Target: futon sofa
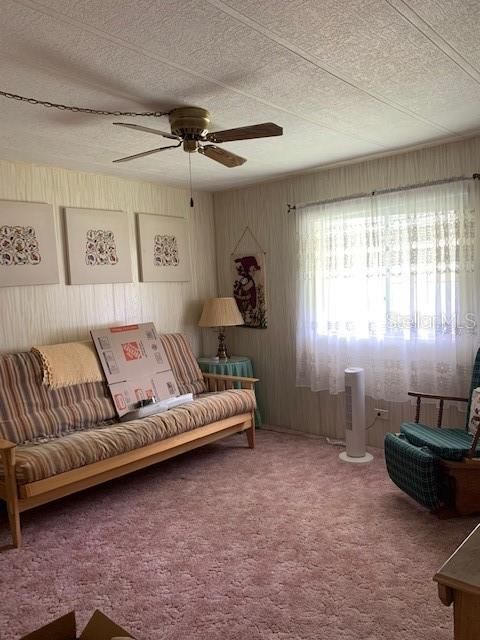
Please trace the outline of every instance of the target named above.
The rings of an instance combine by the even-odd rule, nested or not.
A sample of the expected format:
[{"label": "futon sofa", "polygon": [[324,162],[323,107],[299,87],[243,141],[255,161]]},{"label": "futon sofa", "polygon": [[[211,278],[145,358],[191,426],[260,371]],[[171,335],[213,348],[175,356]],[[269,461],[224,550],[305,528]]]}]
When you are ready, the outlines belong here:
[{"label": "futon sofa", "polygon": [[0,497],[6,501],[10,528],[13,544],[18,547],[21,543],[20,512],[128,473],[237,432],[246,431],[248,446],[253,449],[255,442],[254,411],[256,406],[254,387],[255,379],[202,373],[185,337],[180,334],[168,334],[160,336],[181,394],[194,393],[194,400],[164,412],[128,422],[119,423],[106,382],[96,382],[79,384],[53,389],[44,384],[41,359],[35,351],[0,356]]}]

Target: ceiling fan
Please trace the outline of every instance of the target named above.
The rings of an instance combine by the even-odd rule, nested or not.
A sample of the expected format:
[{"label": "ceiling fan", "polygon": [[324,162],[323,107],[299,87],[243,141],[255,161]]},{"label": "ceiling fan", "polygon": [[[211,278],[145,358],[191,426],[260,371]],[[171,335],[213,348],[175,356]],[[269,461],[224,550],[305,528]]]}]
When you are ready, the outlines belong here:
[{"label": "ceiling fan", "polygon": [[197,152],[227,167],[232,168],[244,164],[246,159],[215,145],[226,142],[283,135],[283,128],[270,122],[213,132],[209,132],[210,115],[207,110],[195,107],[183,107],[174,109],[168,114],[171,129],[170,133],[135,124],[116,122],[112,124],[161,136],[165,138],[175,140],[178,144],[161,147],[114,160],[115,163],[124,162],[143,157],[163,151],[183,146],[183,150],[189,153]]}]

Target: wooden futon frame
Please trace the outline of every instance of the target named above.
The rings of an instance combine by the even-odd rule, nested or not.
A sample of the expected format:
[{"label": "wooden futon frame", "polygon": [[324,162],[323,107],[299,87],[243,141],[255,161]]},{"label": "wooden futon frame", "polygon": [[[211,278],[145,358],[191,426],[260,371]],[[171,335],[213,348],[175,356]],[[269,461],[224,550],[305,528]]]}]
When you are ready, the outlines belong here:
[{"label": "wooden futon frame", "polygon": [[[134,450],[79,468],[26,484],[17,484],[15,469],[15,444],[0,438],[0,449],[1,459],[4,469],[4,479],[0,483],[0,498],[6,501],[11,535],[14,547],[19,547],[21,543],[20,513],[27,510],[151,465],[236,433],[245,431],[249,447],[253,449],[255,445],[255,418],[253,411],[227,418]],[[228,390],[237,387],[253,390],[256,378],[241,377],[203,373],[209,392]]]}]

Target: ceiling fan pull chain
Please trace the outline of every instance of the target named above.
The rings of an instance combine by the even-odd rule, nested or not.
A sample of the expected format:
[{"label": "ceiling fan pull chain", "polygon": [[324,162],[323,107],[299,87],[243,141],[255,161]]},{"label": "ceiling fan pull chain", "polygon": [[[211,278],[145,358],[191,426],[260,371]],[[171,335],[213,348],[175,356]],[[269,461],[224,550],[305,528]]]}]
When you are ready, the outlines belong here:
[{"label": "ceiling fan pull chain", "polygon": [[66,105],[55,103],[48,101],[43,101],[35,98],[27,97],[0,90],[0,96],[11,99],[35,105],[40,105],[49,108],[53,108],[65,111],[69,111],[77,113],[82,113],[106,116],[153,117],[159,117],[168,115],[168,112],[153,111],[151,112],[128,112],[103,110]]},{"label": "ceiling fan pull chain", "polygon": [[188,154],[189,160],[189,175],[190,195],[190,207],[193,208],[194,206],[193,194],[192,187],[192,178],[191,159],[191,153]]}]

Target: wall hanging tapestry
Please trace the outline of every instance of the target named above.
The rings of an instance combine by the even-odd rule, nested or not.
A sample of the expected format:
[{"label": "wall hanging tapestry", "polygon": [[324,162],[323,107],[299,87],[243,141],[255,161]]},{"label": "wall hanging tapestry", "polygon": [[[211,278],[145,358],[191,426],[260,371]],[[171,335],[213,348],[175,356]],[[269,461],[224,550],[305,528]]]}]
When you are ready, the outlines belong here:
[{"label": "wall hanging tapestry", "polygon": [[[233,274],[233,295],[244,320],[244,327],[262,329],[267,328],[266,286],[265,259],[266,254],[248,226],[246,227],[241,237],[237,243],[231,255]],[[248,232],[260,251],[236,251]]]},{"label": "wall hanging tapestry", "polygon": [[65,212],[67,239],[69,274],[69,284],[90,284],[132,282],[132,277],[128,219],[126,212],[73,208],[66,208]]},{"label": "wall hanging tapestry", "polygon": [[38,203],[6,201],[0,201],[0,286],[9,286],[51,284],[59,283],[56,241],[53,211],[51,205]]},{"label": "wall hanging tapestry", "polygon": [[141,280],[145,282],[158,281],[189,281],[191,277],[191,268],[187,221],[185,219],[160,215],[137,213],[139,244],[139,249]]}]

